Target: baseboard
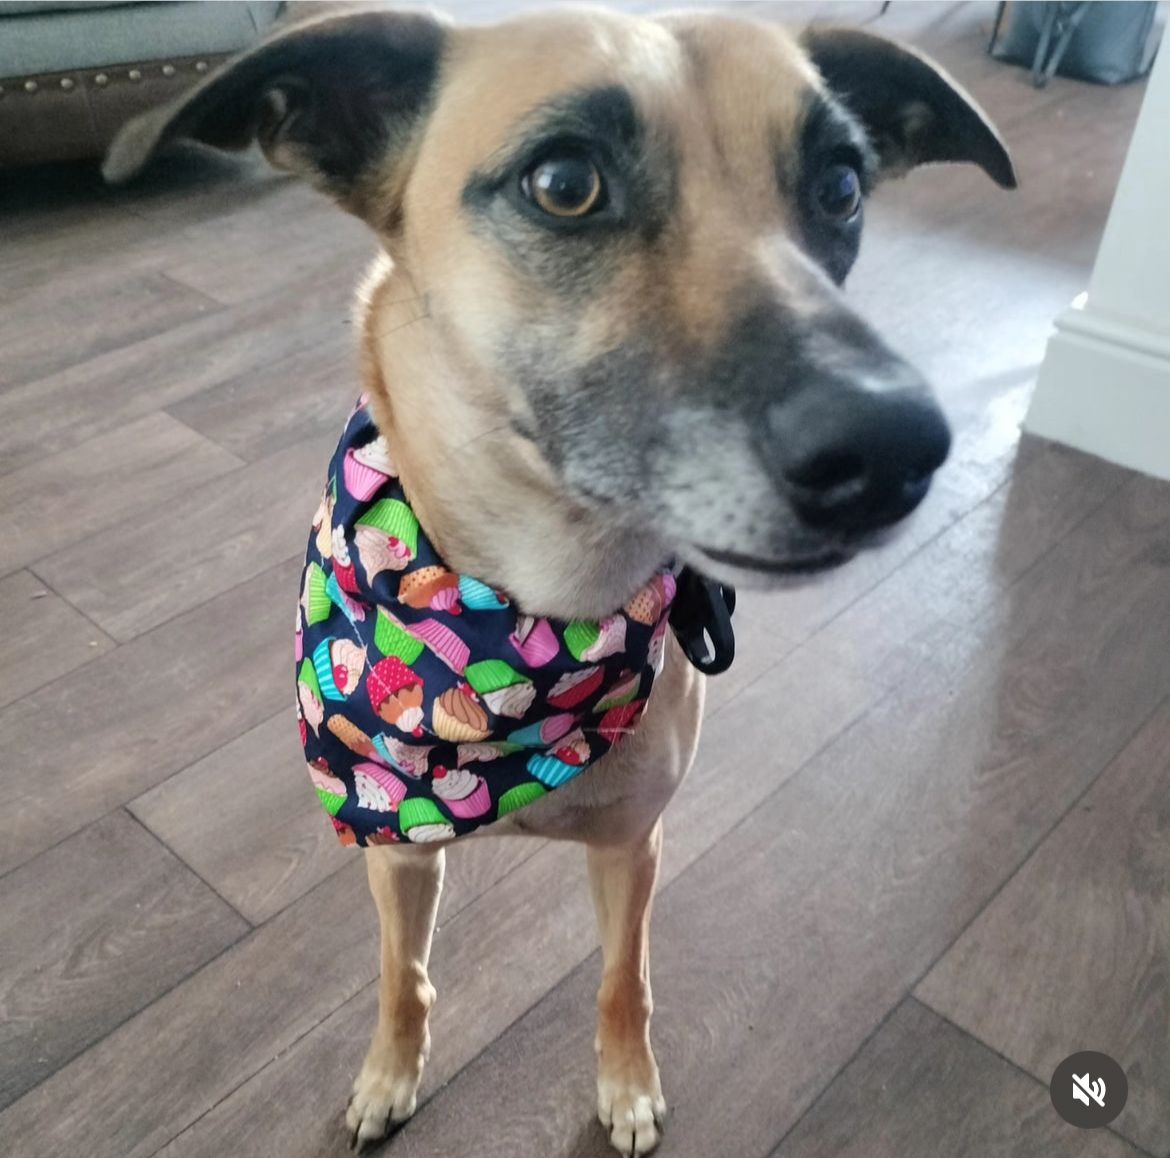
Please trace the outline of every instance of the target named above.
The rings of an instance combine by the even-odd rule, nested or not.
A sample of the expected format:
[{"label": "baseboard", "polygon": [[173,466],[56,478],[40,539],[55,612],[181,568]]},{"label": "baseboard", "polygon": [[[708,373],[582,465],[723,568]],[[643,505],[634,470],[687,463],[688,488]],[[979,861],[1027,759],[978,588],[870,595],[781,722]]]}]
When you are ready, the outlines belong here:
[{"label": "baseboard", "polygon": [[1170,338],[1075,306],[1056,319],[1057,331],[1050,340],[1024,427],[1030,432],[1069,445],[1133,469],[1170,481]]}]

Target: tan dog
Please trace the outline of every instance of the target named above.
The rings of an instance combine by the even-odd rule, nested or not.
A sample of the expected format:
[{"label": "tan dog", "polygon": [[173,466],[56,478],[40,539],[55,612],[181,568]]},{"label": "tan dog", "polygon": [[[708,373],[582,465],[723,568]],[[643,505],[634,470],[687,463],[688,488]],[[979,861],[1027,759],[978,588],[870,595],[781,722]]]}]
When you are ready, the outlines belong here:
[{"label": "tan dog", "polygon": [[[948,430],[924,385],[850,310],[837,290],[858,251],[862,196],[875,181],[924,161],[974,161],[1005,187],[1015,183],[1007,151],[973,102],[922,57],[860,32],[812,31],[798,41],[774,26],[697,13],[639,20],[592,7],[523,17],[494,27],[458,28],[423,13],[366,12],[332,17],[281,34],[207,80],[173,106],[135,121],[112,147],[105,173],[116,182],[137,173],[161,144],[181,136],[236,149],[257,139],[272,162],[305,176],[372,227],[385,251],[361,291],[363,384],[422,524],[452,570],[480,577],[535,615],[598,617],[620,606],[670,557],[726,582],[760,582],[836,564],[917,505],[948,449]],[[660,814],[690,766],[698,740],[704,682],[671,639],[664,669],[637,733],[584,775],[490,829],[585,841],[604,957],[597,1034],[599,1115],[620,1152],[641,1155],[657,1144],[665,1107],[649,1036],[648,922],[662,839]],[[398,845],[367,850],[368,874],[383,926],[379,1022],[346,1115],[356,1144],[379,1138],[412,1114],[428,1045],[428,957],[444,866],[442,847]]]}]

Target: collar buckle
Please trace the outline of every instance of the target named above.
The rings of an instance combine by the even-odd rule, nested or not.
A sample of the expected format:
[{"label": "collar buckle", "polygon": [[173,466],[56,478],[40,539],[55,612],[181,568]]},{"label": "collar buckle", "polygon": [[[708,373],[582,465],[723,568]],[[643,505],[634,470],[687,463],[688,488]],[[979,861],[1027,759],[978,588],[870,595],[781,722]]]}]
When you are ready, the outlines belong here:
[{"label": "collar buckle", "polygon": [[735,643],[731,619],[736,603],[735,588],[706,578],[689,567],[683,567],[677,577],[677,592],[668,618],[672,629],[689,662],[702,673],[709,676],[720,674],[730,667],[734,659]]}]

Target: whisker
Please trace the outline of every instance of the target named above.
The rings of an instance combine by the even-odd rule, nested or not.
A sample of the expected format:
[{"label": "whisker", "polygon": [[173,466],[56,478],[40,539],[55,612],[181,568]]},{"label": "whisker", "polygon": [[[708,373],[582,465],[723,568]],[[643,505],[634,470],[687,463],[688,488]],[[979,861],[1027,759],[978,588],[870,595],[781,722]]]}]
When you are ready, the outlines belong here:
[{"label": "whisker", "polygon": [[429,320],[431,316],[429,312],[425,312],[420,315],[390,328],[380,328],[378,331],[378,337],[383,338],[387,337],[408,327],[420,321]]},{"label": "whisker", "polygon": [[453,449],[461,451],[480,439],[510,429],[511,425],[510,419],[479,432]]}]

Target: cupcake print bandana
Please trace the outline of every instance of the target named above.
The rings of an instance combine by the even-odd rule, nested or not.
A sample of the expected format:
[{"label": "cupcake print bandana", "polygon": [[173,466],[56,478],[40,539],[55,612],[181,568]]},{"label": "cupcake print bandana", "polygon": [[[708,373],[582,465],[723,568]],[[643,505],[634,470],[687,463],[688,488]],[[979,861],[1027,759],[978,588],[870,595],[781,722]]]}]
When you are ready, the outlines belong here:
[{"label": "cupcake print bandana", "polygon": [[298,723],[313,785],[343,844],[446,840],[470,832],[536,800],[579,775],[635,728],[661,665],[675,580],[671,571],[661,571],[620,610],[600,620],[561,621],[524,615],[505,595],[477,579],[448,570],[427,539],[396,475],[392,455],[364,404],[358,404],[335,453],[309,542],[296,621],[296,691]]}]

